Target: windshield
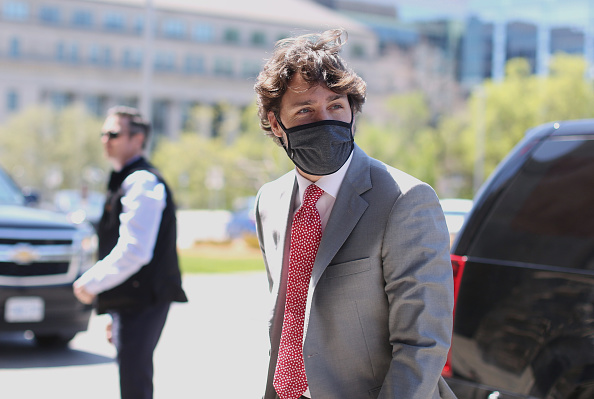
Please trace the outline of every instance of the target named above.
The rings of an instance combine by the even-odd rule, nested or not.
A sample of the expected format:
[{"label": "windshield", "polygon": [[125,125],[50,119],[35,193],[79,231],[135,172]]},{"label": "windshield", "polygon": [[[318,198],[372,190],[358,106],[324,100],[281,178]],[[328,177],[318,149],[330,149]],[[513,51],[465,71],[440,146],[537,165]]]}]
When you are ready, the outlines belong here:
[{"label": "windshield", "polygon": [[24,198],[21,192],[14,182],[6,175],[4,171],[0,169],[0,205],[24,205]]}]

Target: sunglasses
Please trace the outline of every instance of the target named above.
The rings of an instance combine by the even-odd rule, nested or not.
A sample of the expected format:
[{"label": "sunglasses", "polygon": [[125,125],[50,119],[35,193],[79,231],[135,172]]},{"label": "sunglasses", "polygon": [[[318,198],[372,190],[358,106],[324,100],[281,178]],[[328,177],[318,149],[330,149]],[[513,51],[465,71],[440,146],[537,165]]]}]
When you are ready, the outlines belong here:
[{"label": "sunglasses", "polygon": [[109,131],[107,132],[101,132],[101,136],[102,138],[106,136],[109,138],[107,139],[115,139],[121,136],[123,134],[120,132]]}]

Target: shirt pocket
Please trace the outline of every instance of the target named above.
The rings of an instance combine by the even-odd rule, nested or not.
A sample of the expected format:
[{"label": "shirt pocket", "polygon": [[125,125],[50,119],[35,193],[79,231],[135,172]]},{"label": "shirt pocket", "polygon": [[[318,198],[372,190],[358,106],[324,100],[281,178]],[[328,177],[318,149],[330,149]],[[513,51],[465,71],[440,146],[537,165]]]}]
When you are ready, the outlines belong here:
[{"label": "shirt pocket", "polygon": [[333,278],[351,275],[365,272],[371,270],[371,260],[368,258],[364,258],[362,259],[354,260],[330,265],[326,268],[325,273],[326,278]]}]

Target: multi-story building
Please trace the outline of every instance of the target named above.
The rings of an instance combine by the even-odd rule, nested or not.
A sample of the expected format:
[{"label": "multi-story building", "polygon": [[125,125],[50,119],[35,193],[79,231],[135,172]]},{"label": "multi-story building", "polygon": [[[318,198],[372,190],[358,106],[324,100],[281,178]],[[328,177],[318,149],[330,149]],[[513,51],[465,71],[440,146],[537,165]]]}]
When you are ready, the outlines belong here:
[{"label": "multi-story building", "polygon": [[548,72],[548,64],[551,56],[559,52],[582,55],[591,66],[594,62],[594,25],[591,20],[594,16],[594,3],[588,0],[555,0],[539,1],[523,0],[516,3],[497,1],[476,2],[468,11],[459,62],[459,80],[469,87],[487,78],[499,80],[504,76],[505,63],[512,58],[520,57],[528,60],[533,72],[545,76]]},{"label": "multi-story building", "polygon": [[176,136],[183,128],[190,108],[198,104],[230,104],[236,107],[244,107],[254,101],[253,84],[264,61],[270,54],[277,40],[295,34],[341,27],[347,29],[349,42],[343,54],[349,65],[367,79],[370,92],[386,90],[384,75],[391,72],[386,63],[376,62],[379,58],[378,41],[375,35],[363,25],[317,4],[302,0],[221,0],[215,1],[161,0],[0,0],[0,124],[11,114],[34,104],[49,104],[60,107],[73,103],[83,103],[98,116],[102,116],[108,107],[117,104],[134,105],[151,114],[156,133]]},{"label": "multi-story building", "polygon": [[[594,65],[594,2],[587,0],[453,0],[444,2],[439,0],[395,0],[375,5],[380,0],[314,0],[366,25],[378,35],[382,48],[389,48],[391,44],[407,50],[430,44],[430,48],[440,56],[432,60],[435,66],[444,65],[440,74],[450,75],[468,89],[488,78],[499,80],[504,77],[506,61],[520,56],[528,60],[534,73],[545,75],[548,71],[548,63],[551,56],[559,52],[583,55],[590,65]],[[590,78],[594,78],[594,68],[590,68]],[[421,75],[420,80],[427,80],[427,75]],[[435,64],[436,59],[442,60]]]}]

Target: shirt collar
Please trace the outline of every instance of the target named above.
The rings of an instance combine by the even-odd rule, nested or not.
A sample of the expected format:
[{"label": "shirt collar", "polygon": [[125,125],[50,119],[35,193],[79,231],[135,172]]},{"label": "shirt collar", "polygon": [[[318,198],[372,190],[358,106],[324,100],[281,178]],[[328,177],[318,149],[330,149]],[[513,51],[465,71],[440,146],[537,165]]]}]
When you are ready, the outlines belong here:
[{"label": "shirt collar", "polygon": [[[346,174],[346,172],[352,160],[354,151],[352,151],[349,157],[343,166],[337,171],[329,175],[322,176],[315,184],[319,187],[324,190],[324,192],[336,199],[338,192]],[[295,173],[299,188],[299,194],[298,198],[300,202],[302,202],[305,190],[312,182],[304,177],[295,168]]]}]

